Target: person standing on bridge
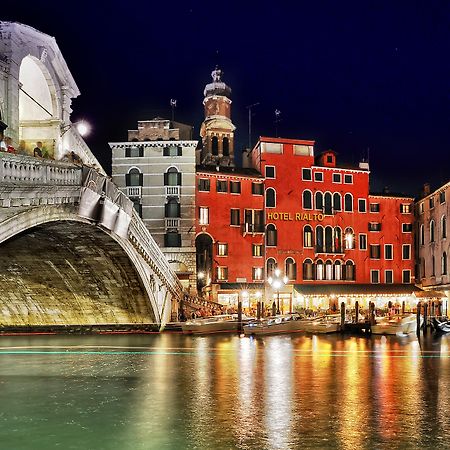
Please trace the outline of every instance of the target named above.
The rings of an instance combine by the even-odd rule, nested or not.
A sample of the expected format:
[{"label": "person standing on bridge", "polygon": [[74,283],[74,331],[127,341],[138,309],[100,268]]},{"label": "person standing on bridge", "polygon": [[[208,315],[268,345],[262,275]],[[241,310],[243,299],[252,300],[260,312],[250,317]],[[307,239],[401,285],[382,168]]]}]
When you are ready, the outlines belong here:
[{"label": "person standing on bridge", "polygon": [[34,148],[33,152],[33,156],[36,157],[42,158],[43,157],[42,150],[42,145],[43,145],[41,141],[39,141],[35,144],[38,145]]},{"label": "person standing on bridge", "polygon": [[2,131],[0,131],[0,151],[5,152],[7,151],[7,146],[4,140],[4,136]]}]

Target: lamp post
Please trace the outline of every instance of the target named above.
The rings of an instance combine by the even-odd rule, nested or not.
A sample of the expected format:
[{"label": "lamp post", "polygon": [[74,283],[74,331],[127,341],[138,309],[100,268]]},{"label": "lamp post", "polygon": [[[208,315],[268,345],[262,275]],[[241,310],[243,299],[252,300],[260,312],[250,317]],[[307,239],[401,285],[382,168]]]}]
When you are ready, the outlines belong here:
[{"label": "lamp post", "polygon": [[89,134],[91,127],[89,123],[83,120],[78,121],[61,126],[61,134],[60,132],[61,138],[70,128],[74,127],[78,132],[83,137]]},{"label": "lamp post", "polygon": [[287,284],[288,280],[287,276],[281,277],[281,273],[280,269],[275,269],[274,273],[274,277],[272,277],[272,276],[268,278],[268,282],[271,287],[276,290],[277,296],[276,314],[280,314],[280,290],[283,286]]}]

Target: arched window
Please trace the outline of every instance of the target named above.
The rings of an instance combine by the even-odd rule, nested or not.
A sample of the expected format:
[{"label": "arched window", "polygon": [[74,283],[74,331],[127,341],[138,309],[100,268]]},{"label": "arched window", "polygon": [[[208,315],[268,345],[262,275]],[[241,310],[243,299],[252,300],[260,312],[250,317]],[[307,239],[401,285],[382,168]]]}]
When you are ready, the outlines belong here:
[{"label": "arched window", "polygon": [[345,264],[345,266],[344,279],[348,281],[354,281],[355,279],[355,267],[353,262],[349,260]]},{"label": "arched window", "polygon": [[172,218],[176,217],[180,217],[180,204],[176,199],[172,198],[168,200],[168,201],[165,205],[165,217],[172,217]]},{"label": "arched window", "polygon": [[337,260],[336,260],[334,264],[334,279],[337,280],[342,280],[342,268],[341,261]]},{"label": "arched window", "polygon": [[212,155],[218,156],[218,138],[217,136],[213,136],[211,140],[211,147]]},{"label": "arched window", "polygon": [[289,281],[290,280],[296,280],[297,276],[297,271],[296,264],[293,258],[287,258],[285,262],[285,273]]},{"label": "arched window", "polygon": [[303,209],[312,209],[312,195],[310,191],[306,190],[304,191],[303,192]]},{"label": "arched window", "polygon": [[323,261],[319,259],[316,263],[316,280],[323,280],[324,278],[324,266]]},{"label": "arched window", "polygon": [[420,245],[424,245],[425,241],[424,243],[424,226],[422,223],[420,226]]},{"label": "arched window", "polygon": [[447,274],[447,255],[445,251],[442,256],[441,265],[442,276]]},{"label": "arched window", "polygon": [[142,186],[143,184],[143,175],[138,168],[131,168],[127,174],[126,175],[126,186]]},{"label": "arched window", "polygon": [[354,249],[355,247],[355,242],[354,233],[352,228],[349,227],[345,229],[345,249],[347,250]]},{"label": "arched window", "polygon": [[342,201],[341,194],[339,193],[334,193],[333,196],[333,209],[336,211],[341,211],[342,209]]},{"label": "arched window", "polygon": [[322,192],[318,191],[315,194],[315,209],[318,210],[323,211],[323,196]]},{"label": "arched window", "polygon": [[435,224],[434,220],[431,220],[430,223],[430,242],[435,242]]},{"label": "arched window", "polygon": [[327,192],[326,192],[324,196],[324,214],[329,215],[333,214],[332,213],[332,198],[331,193]]},{"label": "arched window", "polygon": [[325,263],[325,276],[326,280],[333,280],[333,265],[331,260],[327,260]]},{"label": "arched window", "polygon": [[316,227],[316,252],[321,253],[325,252],[324,251],[324,232],[323,227],[319,225],[319,226]]},{"label": "arched window", "polygon": [[434,278],[435,274],[435,259],[433,255],[431,259],[432,265],[432,271],[431,276],[433,276]]},{"label": "arched window", "polygon": [[181,184],[181,173],[174,167],[170,167],[164,175],[164,185],[167,186],[180,186]]},{"label": "arched window", "polygon": [[332,253],[333,251],[333,229],[331,226],[327,226],[326,228],[325,226],[325,252],[328,253]]},{"label": "arched window", "polygon": [[229,141],[228,137],[224,137],[222,141],[223,156],[229,156]]},{"label": "arched window", "polygon": [[347,193],[344,197],[344,211],[347,212],[352,212],[353,210],[353,198],[351,194]]},{"label": "arched window", "polygon": [[306,225],[303,230],[303,246],[306,247],[313,247],[313,231],[311,226],[310,225]]},{"label": "arched window", "polygon": [[274,275],[274,273],[277,267],[277,264],[274,258],[269,258],[266,263],[267,275],[269,277],[273,277]]},{"label": "arched window", "polygon": [[446,217],[444,216],[442,216],[441,221],[441,235],[443,239],[447,237],[446,224]]},{"label": "arched window", "polygon": [[337,253],[342,253],[343,249],[342,244],[342,231],[340,227],[335,227],[334,232],[334,251]]},{"label": "arched window", "polygon": [[275,225],[271,224],[269,224],[266,229],[266,245],[269,246],[276,246],[277,244],[277,231]]},{"label": "arched window", "polygon": [[303,263],[303,280],[313,280],[313,263],[311,259],[305,259],[305,261]]},{"label": "arched window", "polygon": [[275,189],[272,188],[268,188],[266,191],[265,206],[269,208],[272,208],[276,207],[276,193]]}]

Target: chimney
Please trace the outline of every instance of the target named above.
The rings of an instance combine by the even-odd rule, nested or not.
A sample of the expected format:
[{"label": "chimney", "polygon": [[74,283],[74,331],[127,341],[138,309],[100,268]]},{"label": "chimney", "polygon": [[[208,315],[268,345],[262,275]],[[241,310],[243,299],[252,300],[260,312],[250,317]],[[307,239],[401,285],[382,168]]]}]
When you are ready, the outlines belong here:
[{"label": "chimney", "polygon": [[425,183],[423,186],[423,190],[424,196],[428,196],[431,192],[430,183]]}]

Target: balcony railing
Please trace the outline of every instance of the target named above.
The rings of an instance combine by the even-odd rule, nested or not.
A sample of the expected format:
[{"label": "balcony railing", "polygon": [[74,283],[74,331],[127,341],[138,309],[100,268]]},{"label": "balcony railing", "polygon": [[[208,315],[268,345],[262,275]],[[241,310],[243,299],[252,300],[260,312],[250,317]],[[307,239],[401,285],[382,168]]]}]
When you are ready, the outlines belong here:
[{"label": "balcony railing", "polygon": [[344,254],[344,250],[343,246],[338,247],[324,246],[317,246],[316,244],[315,249],[315,253],[318,254]]},{"label": "balcony railing", "polygon": [[165,218],[165,228],[167,229],[171,229],[176,228],[177,230],[180,226],[180,218]]},{"label": "balcony railing", "polygon": [[263,234],[264,232],[264,225],[262,224],[244,223],[242,226],[242,232],[244,237],[247,234],[253,234],[251,235],[260,234],[258,233]]},{"label": "balcony railing", "polygon": [[179,186],[165,186],[165,195],[168,196],[172,196],[179,197],[180,195],[181,187]]},{"label": "balcony railing", "polygon": [[142,186],[128,186],[126,189],[126,195],[129,197],[141,197],[142,195]]}]

